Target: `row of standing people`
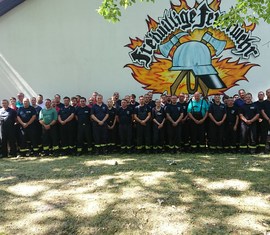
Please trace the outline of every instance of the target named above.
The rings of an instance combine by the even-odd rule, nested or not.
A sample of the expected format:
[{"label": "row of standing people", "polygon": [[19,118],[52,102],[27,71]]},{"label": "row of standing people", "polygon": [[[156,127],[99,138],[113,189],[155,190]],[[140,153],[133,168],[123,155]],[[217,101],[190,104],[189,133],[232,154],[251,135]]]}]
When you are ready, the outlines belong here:
[{"label": "row of standing people", "polygon": [[55,96],[55,106],[49,98],[45,100],[43,108],[35,103],[35,98],[31,98],[31,106],[29,99],[24,98],[17,111],[9,107],[9,101],[3,99],[0,113],[2,140],[2,156],[8,156],[7,144],[9,144],[11,156],[15,156],[17,152],[16,142],[19,146],[20,155],[28,155],[30,148],[35,156],[41,152],[46,156],[51,150],[55,154],[75,154],[80,155],[86,152],[93,152],[93,147],[96,153],[119,150],[130,153],[133,147],[139,152],[182,151],[203,151],[207,148],[212,151],[221,152],[225,150],[235,151],[238,145],[240,152],[254,151],[259,145],[259,151],[263,151],[265,147],[269,123],[270,112],[269,107],[270,91],[266,90],[267,99],[259,105],[252,102],[252,97],[250,93],[246,94],[243,90],[239,90],[239,97],[236,101],[230,96],[225,104],[221,103],[219,95],[214,96],[213,102],[202,99],[199,93],[195,93],[193,99],[187,101],[185,94],[171,96],[170,102],[166,102],[167,96],[163,95],[154,102],[149,99],[149,94],[139,97],[138,103],[127,98],[120,100],[109,99],[107,105],[103,103],[103,97],[97,93],[93,104],[87,105],[84,96],[71,103],[69,97],[65,97],[62,105],[59,94]]}]

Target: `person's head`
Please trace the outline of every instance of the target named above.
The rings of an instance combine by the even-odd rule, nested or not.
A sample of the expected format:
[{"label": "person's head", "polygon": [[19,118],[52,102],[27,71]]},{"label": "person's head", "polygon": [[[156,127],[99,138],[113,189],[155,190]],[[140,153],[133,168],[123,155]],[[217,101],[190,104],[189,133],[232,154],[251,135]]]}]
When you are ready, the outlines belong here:
[{"label": "person's head", "polygon": [[81,97],[80,100],[80,105],[81,107],[85,107],[86,105],[86,98],[85,97]]},{"label": "person's head", "polygon": [[134,103],[136,100],[136,95],[135,94],[131,94],[130,97],[130,102]]},{"label": "person's head", "polygon": [[107,100],[107,106],[110,108],[114,107],[113,106],[113,100],[111,98]]},{"label": "person's head", "polygon": [[116,101],[119,100],[119,91],[118,93],[117,91],[113,93],[113,97],[114,96]]},{"label": "person's head", "polygon": [[246,93],[244,89],[240,89],[238,92],[239,96],[241,99],[245,99],[245,97]]},{"label": "person's head", "polygon": [[229,97],[227,100],[227,106],[229,107],[233,107],[234,103],[234,98],[233,97]]},{"label": "person's head", "polygon": [[[78,98],[76,97],[71,97],[71,105],[74,107],[76,107],[78,103]],[[79,100],[80,102],[80,99]]]},{"label": "person's head", "polygon": [[80,101],[81,96],[80,95],[76,95],[75,98],[77,99],[77,103],[81,102]]},{"label": "person's head", "polygon": [[219,104],[221,99],[220,95],[214,95],[214,102],[218,104]]},{"label": "person's head", "polygon": [[43,102],[43,95],[39,94],[38,93],[37,98],[36,100],[38,104],[42,104]]},{"label": "person's head", "polygon": [[26,109],[27,108],[30,106],[30,102],[28,98],[24,98],[23,101],[23,105]]},{"label": "person's head", "polygon": [[238,94],[234,94],[233,97],[234,101],[239,98],[239,95]]},{"label": "person's head", "polygon": [[179,101],[180,103],[184,103],[185,101],[185,94],[184,93],[180,93],[179,96]]},{"label": "person's head", "polygon": [[153,99],[153,93],[152,92],[148,92],[149,97],[150,101]]},{"label": "person's head", "polygon": [[171,95],[168,94],[167,97],[167,103],[171,103]]},{"label": "person's head", "polygon": [[92,93],[92,95],[94,102],[95,102],[97,98],[98,92],[97,93],[96,91]]},{"label": "person's head", "polygon": [[187,92],[185,95],[185,102],[188,102],[189,100],[189,94]]},{"label": "person's head", "polygon": [[15,97],[11,97],[10,100],[10,104],[13,106],[17,105],[16,104],[16,98]]},{"label": "person's head", "polygon": [[270,88],[266,90],[266,93],[267,99],[270,99]]},{"label": "person's head", "polygon": [[9,101],[7,99],[3,99],[1,103],[2,107],[5,109],[7,109],[9,104]]},{"label": "person's head", "polygon": [[144,96],[140,96],[139,99],[139,103],[140,105],[144,105],[145,103],[145,101]]},{"label": "person's head", "polygon": [[69,106],[70,104],[70,98],[66,96],[63,98],[63,101],[65,106]]},{"label": "person's head", "polygon": [[17,94],[17,98],[22,104],[24,97],[24,93],[21,92]]},{"label": "person's head", "polygon": [[245,103],[249,104],[252,103],[252,94],[250,93],[246,93],[245,96]]},{"label": "person's head", "polygon": [[37,104],[37,100],[36,97],[32,97],[31,100],[31,104],[34,108]]},{"label": "person's head", "polygon": [[161,100],[160,99],[156,99],[155,102],[156,108],[160,108],[161,106]]},{"label": "person's head", "polygon": [[128,95],[127,94],[124,98],[128,103],[129,105],[130,101],[130,96]]},{"label": "person's head", "polygon": [[103,102],[103,97],[100,93],[99,95],[97,95],[96,99],[98,104],[102,104]]},{"label": "person's head", "polygon": [[177,96],[176,95],[172,95],[171,98],[171,100],[172,104],[176,104],[177,102]]},{"label": "person's head", "polygon": [[199,101],[201,97],[201,94],[199,92],[195,92],[194,95],[194,99],[197,101]]},{"label": "person's head", "polygon": [[61,100],[61,96],[58,94],[57,93],[54,97],[55,103],[58,104],[59,104]]},{"label": "person's head", "polygon": [[[52,101],[51,99],[51,107],[56,108],[56,102],[54,98]],[[46,102],[45,105],[46,107]],[[49,100],[48,98],[47,100]]]},{"label": "person's head", "polygon": [[167,96],[164,94],[163,93],[160,97],[161,102],[164,104],[168,103],[167,102]]},{"label": "person's head", "polygon": [[95,104],[94,103],[94,98],[92,97],[91,96],[88,100],[88,104],[91,105]]},{"label": "person's head", "polygon": [[226,104],[227,104],[227,103],[229,96],[225,94],[224,94],[222,98],[223,103]]},{"label": "person's head", "polygon": [[145,94],[144,97],[146,105],[147,104],[150,102],[150,98],[149,94]]},{"label": "person's head", "polygon": [[121,102],[121,107],[125,109],[127,107],[128,103],[129,102],[125,99],[122,99]]},{"label": "person's head", "polygon": [[45,101],[45,105],[46,109],[51,109],[49,108],[57,106],[56,105],[54,100],[54,106],[53,105],[51,100],[50,99],[46,99]]},{"label": "person's head", "polygon": [[258,99],[259,101],[263,101],[265,97],[265,95],[263,91],[259,91],[261,92],[258,92]]}]

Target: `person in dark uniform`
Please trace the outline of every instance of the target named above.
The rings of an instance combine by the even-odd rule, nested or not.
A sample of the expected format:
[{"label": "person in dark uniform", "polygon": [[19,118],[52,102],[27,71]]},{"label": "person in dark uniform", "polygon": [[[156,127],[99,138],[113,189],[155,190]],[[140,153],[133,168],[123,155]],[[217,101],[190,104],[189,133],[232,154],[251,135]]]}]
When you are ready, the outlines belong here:
[{"label": "person in dark uniform", "polygon": [[[2,108],[0,108],[0,128],[1,130],[0,135],[1,133],[0,139],[2,143],[2,149],[1,147],[2,157],[8,157],[9,154],[13,157],[15,157],[17,153],[16,142],[16,133],[15,124],[17,116],[17,112],[9,107],[8,108],[9,103],[8,100],[4,99],[1,103],[2,104]],[[10,148],[10,152],[8,153],[8,144]]]},{"label": "person in dark uniform", "polygon": [[249,149],[251,154],[255,153],[256,147],[257,121],[259,118],[259,112],[257,107],[252,101],[252,97],[251,93],[247,93],[245,96],[245,104],[240,107],[239,111],[239,115],[241,122],[241,132],[240,151],[243,153],[247,153]]},{"label": "person in dark uniform", "polygon": [[38,155],[38,150],[39,150],[37,141],[36,136],[36,131],[34,121],[35,123],[36,117],[36,111],[34,107],[30,106],[30,103],[28,98],[24,98],[23,101],[23,107],[19,108],[17,112],[17,119],[20,125],[22,140],[20,148],[20,152],[21,156],[25,156],[29,154],[30,154],[30,146],[28,145],[28,141],[30,141],[33,152],[34,155]]},{"label": "person in dark uniform", "polygon": [[155,103],[155,107],[152,108],[153,127],[152,129],[153,131],[153,147],[154,153],[159,153],[162,151],[164,151],[164,125],[166,118],[166,114],[164,109],[161,105],[161,100],[157,99],[156,99]]},{"label": "person in dark uniform", "polygon": [[233,97],[229,97],[227,101],[226,111],[227,115],[225,122],[225,140],[224,147],[225,145],[225,150],[232,152],[235,152],[236,150],[236,146],[237,130],[239,121],[238,110],[234,105],[234,99]]},{"label": "person in dark uniform", "polygon": [[206,146],[205,139],[205,122],[208,115],[208,105],[205,100],[201,100],[201,96],[199,92],[195,92],[194,95],[194,99],[190,100],[187,111],[190,119],[190,127],[191,147],[191,151],[201,150],[204,151]]},{"label": "person in dark uniform", "polygon": [[74,131],[74,125],[73,120],[75,116],[75,109],[74,107],[70,105],[70,98],[68,97],[64,97],[63,99],[64,103],[64,107],[61,107],[58,114],[58,121],[60,125],[60,140],[62,153],[63,155],[72,154],[74,150],[74,137],[73,139]]},{"label": "person in dark uniform", "polygon": [[151,110],[149,106],[145,105],[144,98],[145,97],[141,96],[139,98],[139,105],[135,107],[134,114],[134,118],[136,122],[136,134],[137,144],[136,148],[139,154],[140,153],[145,149],[149,154],[151,147],[151,127],[150,123],[151,115]]},{"label": "person in dark uniform", "polygon": [[221,99],[220,95],[215,95],[214,98],[214,102],[210,104],[208,112],[209,112],[209,148],[212,152],[216,152],[216,151],[221,153],[223,148],[224,129],[224,125],[226,118],[227,114],[226,113],[226,107],[222,102],[221,104]]},{"label": "person in dark uniform", "polygon": [[107,126],[108,130],[107,135],[108,133],[107,148],[108,146],[107,150],[110,152],[112,152],[116,151],[116,147],[117,131],[117,124],[116,120],[117,110],[114,106],[113,108],[113,101],[112,99],[108,99],[107,104],[108,108],[108,112],[109,116],[107,120]]},{"label": "person in dark uniform", "polygon": [[133,114],[133,110],[129,105],[128,107],[128,103],[126,99],[122,99],[121,103],[121,107],[119,109],[117,113],[117,119],[119,126],[118,131],[119,129],[120,143],[121,149],[121,153],[129,153],[131,152],[132,144],[132,132]]},{"label": "person in dark uniform", "polygon": [[38,105],[37,106],[37,101],[36,97],[32,97],[31,100],[31,106],[35,108],[36,112],[36,118],[33,124],[35,129],[36,129],[35,134],[36,134],[36,138],[39,150],[43,149],[42,148],[42,127],[40,123],[39,122],[39,114],[42,109],[42,107]]},{"label": "person in dark uniform", "polygon": [[84,141],[86,141],[87,145],[87,152],[91,154],[92,148],[92,137],[91,108],[86,105],[86,98],[81,96],[80,101],[80,106],[77,107],[75,111],[75,115],[77,122],[77,155],[79,156],[83,154],[84,150]]},{"label": "person in dark uniform", "polygon": [[109,116],[108,111],[108,107],[103,102],[103,96],[99,94],[98,96],[97,94],[97,100],[96,104],[94,104],[91,110],[91,117],[93,121],[93,132],[95,147],[97,155],[98,154],[108,152],[106,151],[107,137],[108,137],[107,132],[107,124],[106,122]]},{"label": "person in dark uniform", "polygon": [[176,95],[172,95],[171,98],[171,104],[167,107],[166,112],[168,122],[167,129],[168,136],[169,140],[169,147],[170,151],[174,153],[180,149],[181,145],[181,130],[182,126],[181,125],[181,121],[183,117],[183,112],[180,105],[177,101],[177,97]]},{"label": "person in dark uniform", "polygon": [[50,149],[52,149],[52,153],[55,157],[59,155],[59,144],[58,140],[56,122],[57,124],[58,115],[56,109],[52,107],[50,99],[46,99],[45,102],[45,108],[40,111],[39,116],[39,121],[42,126],[42,135],[43,151],[43,155],[47,155],[46,156],[50,154]]},{"label": "person in dark uniform", "polygon": [[259,113],[259,118],[257,122],[257,138],[256,140],[257,144],[257,148],[258,152],[261,152],[261,150],[263,146],[260,145],[263,131],[263,127],[265,127],[265,121],[262,115],[261,111],[263,107],[263,103],[264,101],[265,95],[263,91],[259,91],[261,92],[258,92],[258,100],[255,102],[254,102],[258,109]]},{"label": "person in dark uniform", "polygon": [[264,119],[263,125],[262,128],[262,133],[260,141],[259,150],[259,152],[262,152],[267,153],[266,148],[267,139],[268,135],[268,132],[270,128],[270,89],[267,89],[266,91],[266,95],[267,99],[263,102],[262,108],[261,110],[262,116]]},{"label": "person in dark uniform", "polygon": [[181,144],[183,148],[184,151],[187,151],[189,147],[190,143],[189,142],[189,122],[187,112],[188,104],[189,100],[188,98],[186,102],[186,94],[182,93],[180,93],[179,98],[179,103],[183,112],[183,117],[181,121],[182,128],[181,133]]}]

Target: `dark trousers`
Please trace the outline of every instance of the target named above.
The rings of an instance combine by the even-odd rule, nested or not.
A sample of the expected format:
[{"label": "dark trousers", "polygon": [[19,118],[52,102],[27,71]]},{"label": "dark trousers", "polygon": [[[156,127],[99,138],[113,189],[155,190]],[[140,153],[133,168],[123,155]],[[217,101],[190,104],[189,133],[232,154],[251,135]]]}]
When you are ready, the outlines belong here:
[{"label": "dark trousers", "polygon": [[29,151],[29,146],[28,141],[30,141],[31,145],[32,148],[35,152],[39,150],[38,148],[36,136],[36,129],[34,124],[32,122],[32,124],[25,128],[21,127],[21,135],[22,139],[20,147],[20,152],[23,154]]},{"label": "dark trousers", "polygon": [[130,148],[132,145],[132,124],[119,124],[119,127],[118,131],[119,129],[120,142],[121,148]]},{"label": "dark trousers", "polygon": [[72,150],[74,147],[74,125],[72,121],[70,122],[69,122],[64,125],[61,125],[60,123],[60,137],[61,147],[63,151],[65,151]]},{"label": "dark trousers", "polygon": [[97,124],[99,123],[93,122],[93,134],[95,147],[104,147],[107,143],[107,127],[106,125],[108,124],[104,124],[101,126]]},{"label": "dark trousers", "polygon": [[256,138],[257,132],[256,128],[257,126],[256,122],[249,125],[243,122],[241,122],[241,140],[240,147],[244,148],[248,146],[251,147],[255,147],[256,145]]},{"label": "dark trousers", "polygon": [[51,147],[53,151],[58,151],[59,149],[59,145],[57,131],[57,127],[58,126],[54,125],[49,128],[51,129],[46,130],[43,126],[42,131],[42,136],[43,150],[45,151],[49,151]]},{"label": "dark trousers", "polygon": [[90,151],[92,146],[92,137],[91,128],[91,124],[78,124],[77,129],[77,151],[80,152],[83,150],[83,147],[86,140],[88,150]]},{"label": "dark trousers", "polygon": [[215,147],[221,148],[223,147],[223,143],[224,129],[224,124],[223,124],[219,126],[214,123],[215,122],[209,121],[209,126],[208,124],[209,130],[208,128],[209,138],[209,142],[210,148],[217,148]]},{"label": "dark trousers", "polygon": [[137,149],[142,149],[144,146],[146,149],[150,149],[151,147],[151,126],[149,122],[145,124],[145,126],[138,123],[137,124],[136,126],[137,130],[136,129],[137,133]]},{"label": "dark trousers", "polygon": [[229,147],[232,148],[236,148],[237,131],[237,130],[232,129],[234,128],[234,124],[227,123],[225,124],[224,133],[224,137],[225,135],[224,141],[224,145],[227,149]]},{"label": "dark trousers", "polygon": [[168,140],[169,148],[179,148],[181,145],[181,131],[182,127],[181,124],[176,125],[178,126],[173,126],[171,122],[168,122],[167,127]]},{"label": "dark trousers", "polygon": [[196,124],[193,120],[190,120],[190,132],[191,146],[192,148],[196,148],[199,143],[199,147],[204,148],[205,146],[205,128],[204,123],[200,124]]},{"label": "dark trousers", "polygon": [[1,128],[2,142],[2,155],[3,157],[7,157],[8,155],[8,144],[10,148],[10,155],[15,156],[16,156],[17,152],[16,143],[16,133],[15,126],[12,126],[8,127],[3,127]]},{"label": "dark trousers", "polygon": [[154,148],[162,148],[164,145],[164,136],[165,130],[163,125],[163,127],[159,129],[157,124],[153,124],[153,144]]}]

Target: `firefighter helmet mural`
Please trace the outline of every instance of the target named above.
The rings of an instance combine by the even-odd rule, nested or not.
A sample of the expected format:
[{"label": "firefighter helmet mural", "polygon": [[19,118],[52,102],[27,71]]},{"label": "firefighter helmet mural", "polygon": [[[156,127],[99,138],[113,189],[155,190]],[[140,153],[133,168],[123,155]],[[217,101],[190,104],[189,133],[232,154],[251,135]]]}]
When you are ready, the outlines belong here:
[{"label": "firefighter helmet mural", "polygon": [[220,11],[220,0],[215,0],[209,3],[205,0],[200,3],[196,2],[193,7],[189,7],[185,0],[180,0],[179,5],[175,5],[171,3],[171,8],[164,11],[164,15],[156,21],[149,16],[147,21],[148,29],[143,41],[138,38],[134,39],[130,39],[130,43],[126,46],[132,50],[128,53],[133,62],[125,66],[131,69],[133,78],[143,85],[144,89],[157,93],[179,94],[181,92],[192,94],[198,91],[205,95],[221,94],[236,85],[239,80],[248,80],[246,75],[251,68],[259,65],[248,62],[251,57],[257,57],[260,55],[257,44],[260,40],[258,37],[251,35],[256,26],[255,24],[248,25],[233,25],[227,28],[221,28],[214,25],[215,20],[222,14]]}]

